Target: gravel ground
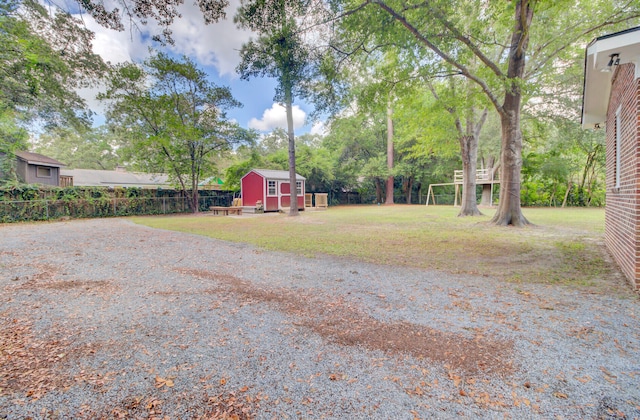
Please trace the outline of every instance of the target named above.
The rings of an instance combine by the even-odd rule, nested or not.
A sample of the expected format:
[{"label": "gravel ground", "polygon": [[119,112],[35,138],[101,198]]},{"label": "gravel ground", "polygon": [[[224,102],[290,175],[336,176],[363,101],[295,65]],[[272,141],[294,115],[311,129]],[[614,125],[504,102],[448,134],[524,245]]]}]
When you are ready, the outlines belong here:
[{"label": "gravel ground", "polygon": [[640,418],[640,301],[633,293],[611,296],[554,286],[510,284],[487,278],[368,264],[332,257],[307,258],[186,234],[150,229],[119,218],[0,226],[0,418],[363,418]]}]

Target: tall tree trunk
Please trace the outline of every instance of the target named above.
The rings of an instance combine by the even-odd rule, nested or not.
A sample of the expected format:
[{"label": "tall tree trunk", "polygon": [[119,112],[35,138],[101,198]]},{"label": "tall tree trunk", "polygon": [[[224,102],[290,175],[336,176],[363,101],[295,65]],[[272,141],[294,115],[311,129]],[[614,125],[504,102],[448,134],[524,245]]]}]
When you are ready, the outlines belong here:
[{"label": "tall tree trunk", "polygon": [[[199,168],[196,161],[196,151],[192,150],[191,155],[191,204],[193,213],[199,213],[199,205],[198,176]],[[197,157],[200,158],[200,156]]]},{"label": "tall tree trunk", "polygon": [[387,179],[386,184],[386,197],[385,204],[394,204],[394,178],[391,173],[393,169],[394,161],[394,154],[393,131],[393,119],[392,121],[393,112],[390,100],[387,107],[387,167],[390,173]]},{"label": "tall tree trunk", "polygon": [[478,137],[470,134],[465,136],[461,136],[459,140],[461,148],[461,154],[463,165],[463,190],[461,208],[458,216],[476,216],[482,214],[477,207],[476,188],[477,151],[478,147]]},{"label": "tall tree trunk", "polygon": [[[523,216],[521,208],[520,192],[521,180],[522,154],[522,135],[520,129],[520,123],[519,94],[516,107],[509,105],[510,110],[506,114],[501,116],[502,123],[501,184],[498,208],[492,220],[493,223],[504,226],[510,225],[521,227],[529,224],[528,220]],[[507,107],[505,102],[505,110]]]},{"label": "tall tree trunk", "polygon": [[411,204],[412,197],[413,177],[414,176],[406,176],[404,182],[405,186],[406,204]]},{"label": "tall tree trunk", "polygon": [[192,207],[192,212],[194,213],[198,213],[199,211],[199,193],[198,189],[197,180],[192,181],[191,201]]},{"label": "tall tree trunk", "polygon": [[[488,109],[484,108],[483,112],[477,122],[475,120],[475,109],[472,105],[467,111],[466,126],[466,130],[463,126],[456,107],[448,107],[447,110],[455,119],[455,124],[459,138],[461,157],[463,164],[463,187],[461,209],[458,216],[477,216],[482,214],[479,210],[477,205],[476,188],[476,176],[479,136],[488,114]],[[429,84],[429,88],[436,99],[439,100],[439,95],[433,86]],[[472,92],[471,86],[471,82],[467,80],[467,91],[468,99]],[[452,78],[450,80],[452,91],[455,91],[455,86]]]},{"label": "tall tree trunk", "polygon": [[525,53],[528,45],[529,29],[533,15],[533,4],[528,0],[518,0],[515,9],[515,23],[510,46],[507,76],[509,85],[505,94],[505,99],[500,111],[502,143],[501,152],[501,177],[500,200],[498,208],[492,220],[497,225],[511,225],[520,227],[530,224],[522,213],[520,196],[522,157],[522,134],[520,125],[522,92],[520,86],[525,67]]},{"label": "tall tree trunk", "polygon": [[567,186],[563,201],[561,207],[564,208],[565,208],[568,201],[568,198],[570,194],[571,189],[573,185],[573,183],[570,179],[567,184]]},{"label": "tall tree trunk", "polygon": [[381,204],[382,202],[382,194],[383,196],[382,187],[382,182],[380,178],[375,178],[376,196],[376,202],[377,204]]},{"label": "tall tree trunk", "polygon": [[463,194],[462,198],[461,209],[458,216],[477,216],[482,214],[478,208],[477,204],[476,187],[476,180],[479,138],[481,130],[486,120],[489,111],[485,107],[477,123],[475,120],[475,111],[473,107],[467,111],[468,113],[466,124],[466,135],[463,135],[462,127],[459,118],[456,119],[456,124],[460,135],[459,139],[461,150],[461,156],[463,164]]},{"label": "tall tree trunk", "polygon": [[286,86],[285,99],[287,125],[287,129],[289,148],[289,170],[290,192],[290,207],[289,216],[298,216],[297,189],[296,164],[295,149],[295,141],[292,111],[292,104],[293,98],[291,86]]}]

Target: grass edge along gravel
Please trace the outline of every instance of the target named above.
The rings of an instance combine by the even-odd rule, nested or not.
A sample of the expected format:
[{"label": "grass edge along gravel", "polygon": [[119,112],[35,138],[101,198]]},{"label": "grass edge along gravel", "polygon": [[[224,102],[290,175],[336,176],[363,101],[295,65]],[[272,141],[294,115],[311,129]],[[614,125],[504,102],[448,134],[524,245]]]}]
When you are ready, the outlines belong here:
[{"label": "grass edge along gravel", "polygon": [[479,217],[456,217],[458,208],[439,206],[397,206],[347,206],[333,207],[325,211],[307,211],[295,218],[277,214],[235,217],[214,217],[209,213],[192,215],[133,217],[133,222],[155,228],[185,232],[233,242],[246,243],[268,250],[290,252],[309,257],[323,254],[344,257],[372,263],[405,267],[440,270],[452,273],[488,276],[515,283],[544,283],[587,288],[593,291],[619,291],[625,295],[628,288],[621,273],[612,261],[604,245],[604,208],[525,208],[524,213],[534,225],[524,228],[498,227],[488,222],[495,209],[483,209],[484,215]]}]

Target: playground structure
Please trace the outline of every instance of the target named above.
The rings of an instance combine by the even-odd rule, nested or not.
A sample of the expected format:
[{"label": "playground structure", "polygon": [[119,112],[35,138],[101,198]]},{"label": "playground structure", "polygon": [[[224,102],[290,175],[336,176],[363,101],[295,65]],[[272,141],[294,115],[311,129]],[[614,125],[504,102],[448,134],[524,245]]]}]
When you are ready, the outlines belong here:
[{"label": "playground structure", "polygon": [[[434,205],[436,205],[436,200],[433,191],[433,187],[438,187],[454,185],[455,186],[454,201],[454,206],[458,206],[458,197],[461,196],[461,187],[463,184],[463,170],[454,170],[454,182],[450,183],[445,183],[429,184],[427,197],[425,205],[428,206],[430,198],[432,199]],[[478,169],[476,172],[476,185],[490,185],[490,202],[493,203],[493,194],[494,184],[500,184],[500,179],[494,179],[495,171],[492,169]]]}]

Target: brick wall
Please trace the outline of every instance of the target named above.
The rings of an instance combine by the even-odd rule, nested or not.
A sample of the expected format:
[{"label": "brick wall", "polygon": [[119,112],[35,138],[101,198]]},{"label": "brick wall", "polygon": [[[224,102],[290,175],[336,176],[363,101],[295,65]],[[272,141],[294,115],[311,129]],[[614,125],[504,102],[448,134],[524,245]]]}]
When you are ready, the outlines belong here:
[{"label": "brick wall", "polygon": [[[640,79],[634,78],[635,64],[624,64],[616,67],[612,80],[612,87],[606,123],[606,198],[605,239],[607,247],[634,288],[640,288],[640,122]],[[616,130],[620,130],[620,186],[616,188]],[[620,109],[620,126],[616,128],[616,112]]]}]

